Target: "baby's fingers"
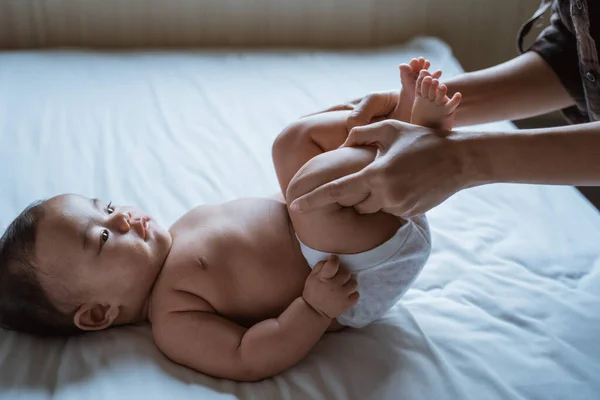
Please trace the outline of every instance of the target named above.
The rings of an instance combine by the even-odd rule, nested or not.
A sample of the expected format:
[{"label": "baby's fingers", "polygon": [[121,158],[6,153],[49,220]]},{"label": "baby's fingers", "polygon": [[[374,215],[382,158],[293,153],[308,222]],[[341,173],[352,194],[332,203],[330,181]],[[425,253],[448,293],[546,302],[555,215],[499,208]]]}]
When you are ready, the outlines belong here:
[{"label": "baby's fingers", "polygon": [[357,291],[358,285],[356,279],[350,279],[348,282],[343,285],[343,290],[344,288],[345,293],[351,294]]},{"label": "baby's fingers", "polygon": [[325,260],[318,262],[313,268],[311,274],[312,275],[318,275],[321,271],[327,260]]},{"label": "baby's fingers", "polygon": [[320,272],[320,277],[324,278],[325,279],[330,279],[334,277],[338,271],[339,267],[339,260],[337,256],[335,256],[331,255],[325,263],[321,271]]},{"label": "baby's fingers", "polygon": [[338,269],[337,273],[333,279],[336,284],[343,285],[347,283],[351,278],[351,272],[342,266],[339,266]]}]

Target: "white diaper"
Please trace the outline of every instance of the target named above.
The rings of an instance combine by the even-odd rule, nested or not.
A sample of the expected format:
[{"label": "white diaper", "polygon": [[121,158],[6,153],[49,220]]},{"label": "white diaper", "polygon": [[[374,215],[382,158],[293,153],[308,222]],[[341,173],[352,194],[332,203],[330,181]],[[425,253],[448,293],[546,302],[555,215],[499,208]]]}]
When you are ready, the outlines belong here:
[{"label": "white diaper", "polygon": [[[336,254],[339,258],[341,265],[350,270],[357,281],[360,298],[357,304],[351,309],[337,318],[342,325],[360,328],[379,318],[393,306],[402,297],[418,276],[429,256],[431,248],[431,241],[428,223],[424,215],[408,220],[388,241],[373,249],[362,253],[352,254]],[[304,256],[312,269],[320,261],[326,260],[331,253],[326,253],[310,248],[299,241]]]}]

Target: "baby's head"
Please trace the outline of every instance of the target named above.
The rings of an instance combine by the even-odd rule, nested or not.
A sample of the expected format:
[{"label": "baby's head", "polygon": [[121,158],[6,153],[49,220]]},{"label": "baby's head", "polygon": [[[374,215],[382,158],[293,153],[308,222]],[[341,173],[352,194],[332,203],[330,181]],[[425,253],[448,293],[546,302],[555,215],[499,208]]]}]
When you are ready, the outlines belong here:
[{"label": "baby's head", "polygon": [[137,208],[103,204],[97,200],[74,195],[61,195],[43,202],[33,203],[14,220],[0,239],[0,327],[42,335],[71,335],[87,331],[104,329],[110,326],[137,322],[144,319],[150,293],[169,252],[172,241],[170,233]]}]

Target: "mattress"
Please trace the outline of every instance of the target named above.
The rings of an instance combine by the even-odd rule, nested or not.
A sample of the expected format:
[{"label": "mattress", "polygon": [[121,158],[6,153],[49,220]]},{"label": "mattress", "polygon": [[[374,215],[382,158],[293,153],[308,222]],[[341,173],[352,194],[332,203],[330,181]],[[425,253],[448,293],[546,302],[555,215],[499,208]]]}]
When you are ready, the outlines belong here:
[{"label": "mattress", "polygon": [[[429,213],[434,249],[425,270],[402,300],[382,319],[365,328],[325,336],[301,363],[278,376],[258,383],[239,383],[209,377],[168,361],[154,346],[149,327],[143,324],[67,339],[40,339],[0,329],[0,399],[406,399],[600,399],[600,216],[574,188],[557,186],[489,185],[461,192]],[[426,56],[449,77],[462,71],[448,46],[434,38],[419,38],[400,46],[363,50],[330,51],[316,50],[200,50],[137,52],[32,51],[0,53],[0,230],[4,228],[30,201],[68,192],[139,206],[167,226],[194,206],[246,196],[267,196],[279,190],[270,156],[270,145],[280,130],[300,116],[373,91],[399,86],[397,65],[415,56]],[[515,127],[503,121],[470,129],[507,130]]]}]

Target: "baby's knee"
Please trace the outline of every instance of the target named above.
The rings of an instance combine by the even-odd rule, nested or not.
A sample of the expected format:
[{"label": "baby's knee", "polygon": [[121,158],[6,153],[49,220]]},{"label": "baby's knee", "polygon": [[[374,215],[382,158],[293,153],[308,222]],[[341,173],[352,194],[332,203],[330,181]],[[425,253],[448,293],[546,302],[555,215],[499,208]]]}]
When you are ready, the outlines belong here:
[{"label": "baby's knee", "polygon": [[[317,155],[306,162],[297,172],[290,181],[287,189],[286,198],[289,203],[301,196],[325,184],[346,176],[357,172],[361,170],[373,161],[378,150],[374,147],[350,147],[338,149]],[[352,205],[364,200],[366,194],[360,193],[349,198],[347,196],[340,205]],[[336,198],[336,192],[340,188],[331,184],[328,188],[330,197]]]},{"label": "baby's knee", "polygon": [[272,157],[274,166],[280,185],[283,194],[286,194],[290,181],[298,171],[314,154],[314,146],[311,146],[310,130],[312,129],[310,125],[301,120],[293,123],[284,129],[276,138],[272,146]]},{"label": "baby's knee", "polygon": [[285,198],[288,205],[296,199],[301,196],[309,192],[313,189],[310,181],[306,175],[303,170],[299,170],[291,179],[289,183],[285,192]]},{"label": "baby's knee", "polygon": [[300,120],[292,123],[285,128],[275,139],[272,146],[272,153],[273,159],[277,168],[277,162],[292,154],[302,140],[306,140],[309,135],[308,131],[310,130],[309,124],[302,120]]}]

